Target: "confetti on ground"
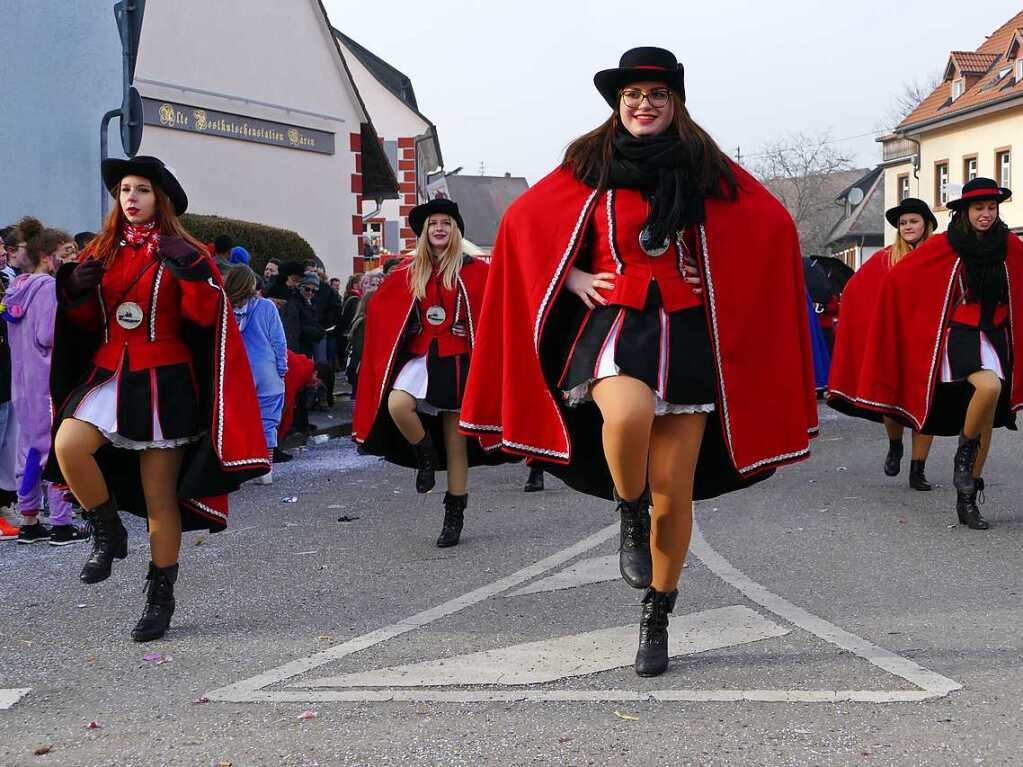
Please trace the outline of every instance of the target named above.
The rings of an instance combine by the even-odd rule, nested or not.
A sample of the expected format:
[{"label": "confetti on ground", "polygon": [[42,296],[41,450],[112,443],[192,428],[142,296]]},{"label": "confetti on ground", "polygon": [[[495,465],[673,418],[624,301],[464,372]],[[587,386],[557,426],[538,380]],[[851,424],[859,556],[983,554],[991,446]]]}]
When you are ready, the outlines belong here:
[{"label": "confetti on ground", "polygon": [[639,717],[632,715],[623,713],[617,710],[612,713],[617,717],[623,720],[630,721],[639,721]]}]

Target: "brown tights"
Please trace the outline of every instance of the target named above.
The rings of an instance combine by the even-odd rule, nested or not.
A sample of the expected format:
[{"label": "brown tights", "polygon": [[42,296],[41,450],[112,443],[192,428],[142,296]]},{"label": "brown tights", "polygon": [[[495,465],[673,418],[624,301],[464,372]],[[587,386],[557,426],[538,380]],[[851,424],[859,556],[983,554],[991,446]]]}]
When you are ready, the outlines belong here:
[{"label": "brown tights", "polygon": [[992,370],[980,370],[969,376],[967,380],[975,389],[968,406],[963,430],[963,434],[970,438],[980,437],[981,441],[974,468],[974,477],[981,477],[984,465],[990,449],[994,420],[1001,391],[1001,381]]},{"label": "brown tights", "polygon": [[[926,435],[913,430],[911,440],[911,460],[926,460],[929,454],[933,441],[933,435]],[[885,429],[889,440],[902,440],[904,433],[904,427],[899,423],[891,418],[885,417],[884,422]]]},{"label": "brown tights", "polygon": [[705,414],[654,416],[655,396],[648,386],[637,379],[620,375],[604,379],[594,385],[592,395],[604,419],[602,434],[605,454],[618,495],[629,501],[640,496],[649,482],[652,500],[651,550],[653,567],[652,587],[663,594],[675,590],[688,552],[692,530],[692,497],[695,469],[707,418]]},{"label": "brown tights", "polygon": [[[442,418],[445,446],[447,457],[447,489],[453,495],[463,495],[467,493],[468,473],[467,438],[458,431],[459,412],[443,412]],[[392,390],[389,394],[387,402],[388,410],[396,426],[406,440],[411,444],[418,444],[426,435],[426,430],[416,409],[416,399],[402,390]]]},{"label": "brown tights", "polygon": [[[158,567],[167,567],[177,563],[181,540],[181,519],[177,493],[177,484],[184,453],[184,448],[168,449],[147,449],[140,453],[140,473],[147,509],[152,562]],[[54,440],[54,449],[60,468],[72,492],[85,509],[93,509],[105,503],[110,497],[107,485],[94,456],[109,441],[90,423],[68,418],[63,421]]]}]

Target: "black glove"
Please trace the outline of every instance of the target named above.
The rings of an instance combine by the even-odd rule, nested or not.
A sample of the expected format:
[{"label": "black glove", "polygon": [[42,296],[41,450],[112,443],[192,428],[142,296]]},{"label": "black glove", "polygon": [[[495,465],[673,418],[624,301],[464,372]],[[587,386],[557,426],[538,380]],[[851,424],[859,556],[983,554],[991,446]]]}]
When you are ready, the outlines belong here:
[{"label": "black glove", "polygon": [[159,240],[159,252],[162,257],[172,260],[182,267],[191,265],[196,259],[198,253],[195,247],[180,237],[166,236],[161,236]]},{"label": "black glove", "polygon": [[101,283],[105,270],[102,262],[95,259],[89,259],[78,264],[72,271],[68,277],[68,291],[73,296],[81,296],[93,289]]},{"label": "black glove", "polygon": [[207,258],[203,258],[197,249],[187,241],[179,237],[161,236],[159,243],[159,254],[173,274],[180,280],[193,281],[206,281],[212,274]]}]

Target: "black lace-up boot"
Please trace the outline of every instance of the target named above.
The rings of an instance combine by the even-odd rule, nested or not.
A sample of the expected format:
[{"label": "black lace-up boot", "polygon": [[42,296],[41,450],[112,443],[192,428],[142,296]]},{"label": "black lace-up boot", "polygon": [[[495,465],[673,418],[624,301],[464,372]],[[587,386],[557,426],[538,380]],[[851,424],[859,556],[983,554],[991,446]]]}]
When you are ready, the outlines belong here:
[{"label": "black lace-up boot", "polygon": [[901,468],[901,463],[904,453],[904,445],[902,439],[890,440],[889,449],[884,464],[884,474],[891,477],[897,476],[900,472]]},{"label": "black lace-up boot", "polygon": [[178,573],[178,564],[160,569],[150,562],[147,577],[147,595],[145,608],[142,616],[130,635],[135,642],[146,642],[163,637],[169,627],[175,607],[174,588]]},{"label": "black lace-up boot", "polygon": [[435,486],[435,471],[439,462],[428,431],[419,443],[412,445],[415,451],[417,464],[416,483],[416,492],[422,494],[429,493]]},{"label": "black lace-up boot", "polygon": [[910,465],[909,484],[912,489],[919,491],[929,491],[934,488],[928,481],[925,475],[925,460],[911,460]]},{"label": "black lace-up boot", "polygon": [[89,511],[88,516],[92,531],[93,549],[80,574],[80,581],[89,584],[100,582],[110,577],[113,559],[124,559],[127,555],[127,532],[119,518],[115,501],[111,498],[103,504]]},{"label": "black lace-up boot", "polygon": [[442,531],[436,542],[437,546],[442,548],[454,546],[458,544],[464,521],[464,512],[466,508],[468,495],[454,495],[450,493],[445,493],[444,502],[445,512]]},{"label": "black lace-up boot", "polygon": [[531,467],[528,478],[524,488],[525,493],[544,491],[544,473],[543,468]]},{"label": "black lace-up boot", "polygon": [[658,676],[664,672],[668,665],[668,615],[673,611],[677,596],[677,590],[667,593],[661,593],[650,587],[642,600],[643,610],[640,624],[639,645],[635,662],[635,670],[638,676],[649,677]]},{"label": "black lace-up boot", "polygon": [[619,557],[620,571],[623,578],[631,587],[639,589],[649,587],[652,579],[652,564],[650,546],[651,523],[649,509],[650,503],[648,494],[644,492],[638,499],[631,501],[619,499],[618,508],[620,515],[620,542]]},{"label": "black lace-up boot", "polygon": [[[977,505],[978,490],[975,486],[975,489],[965,492],[957,490],[957,500],[956,509],[959,522],[974,530],[986,530],[990,528],[989,523],[983,518]],[[983,480],[977,480],[977,484],[983,487]]]},{"label": "black lace-up boot", "polygon": [[966,438],[964,434],[960,434],[958,446],[954,459],[954,485],[957,491],[963,493],[972,492],[975,488],[973,473],[980,444],[979,436],[971,439]]}]

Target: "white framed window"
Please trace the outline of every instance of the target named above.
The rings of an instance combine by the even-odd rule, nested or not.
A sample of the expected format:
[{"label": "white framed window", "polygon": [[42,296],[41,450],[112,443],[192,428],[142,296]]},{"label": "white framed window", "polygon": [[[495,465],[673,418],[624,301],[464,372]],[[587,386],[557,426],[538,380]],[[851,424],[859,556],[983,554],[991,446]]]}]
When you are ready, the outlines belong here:
[{"label": "white framed window", "polygon": [[1015,66],[1015,82],[1023,81],[1023,57],[1016,59]]},{"label": "white framed window", "polygon": [[952,82],[952,101],[956,100],[962,96],[964,88],[964,83],[962,79],[957,79]]},{"label": "white framed window", "polygon": [[910,196],[910,190],[909,175],[905,174],[898,177],[898,201],[900,203]]},{"label": "white framed window", "polygon": [[976,178],[978,174],[978,162],[976,156],[970,157],[964,159],[963,179],[964,183],[972,180]]},{"label": "white framed window", "polygon": [[935,164],[935,199],[936,207],[944,208],[948,200],[949,169],[947,161]]},{"label": "white framed window", "polygon": [[996,153],[996,159],[995,166],[999,185],[1005,187],[1010,187],[1011,183],[1011,151],[1007,150],[1001,150]]}]

